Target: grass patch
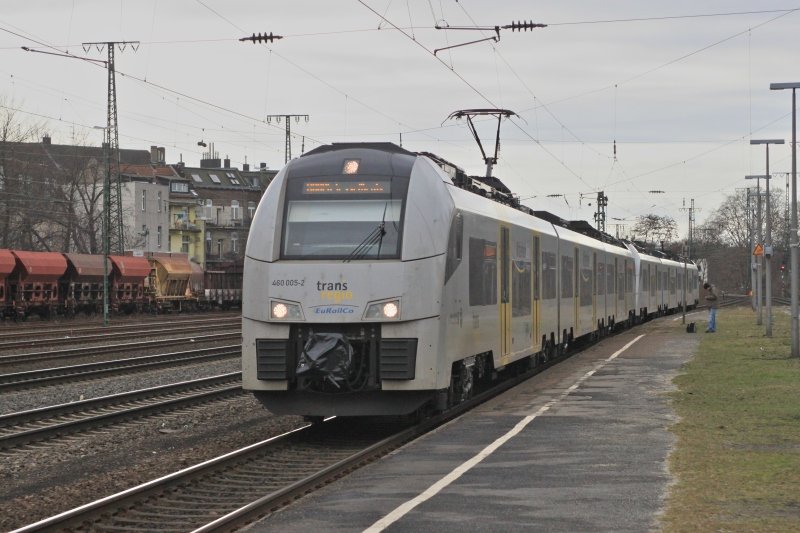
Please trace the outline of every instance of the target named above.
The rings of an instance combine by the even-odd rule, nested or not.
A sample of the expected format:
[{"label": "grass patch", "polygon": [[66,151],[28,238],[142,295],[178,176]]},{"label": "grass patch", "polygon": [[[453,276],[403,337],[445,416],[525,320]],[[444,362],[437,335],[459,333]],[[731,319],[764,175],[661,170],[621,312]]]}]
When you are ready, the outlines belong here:
[{"label": "grass patch", "polygon": [[678,390],[671,396],[680,421],[671,428],[677,438],[676,448],[670,457],[669,468],[678,481],[671,487],[662,524],[665,532],[728,531],[769,532],[800,531],[800,358],[790,358],[790,317],[786,308],[773,308],[773,338],[764,337],[764,325],[756,326],[756,315],[748,308],[724,308],[718,311],[717,333],[703,334],[705,322],[697,324],[702,339],[696,356],[675,380]]}]

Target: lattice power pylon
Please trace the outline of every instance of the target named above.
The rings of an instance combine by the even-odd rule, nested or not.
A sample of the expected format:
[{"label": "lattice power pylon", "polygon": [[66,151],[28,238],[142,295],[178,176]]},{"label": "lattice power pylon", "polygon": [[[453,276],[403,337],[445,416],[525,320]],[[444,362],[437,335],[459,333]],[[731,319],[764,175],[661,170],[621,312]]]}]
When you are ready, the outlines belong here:
[{"label": "lattice power pylon", "polygon": [[286,132],[285,139],[285,163],[288,163],[291,159],[291,118],[295,118],[295,122],[299,122],[300,118],[304,118],[307,123],[309,120],[309,115],[292,114],[280,115],[271,114],[266,117],[268,124],[272,119],[276,119],[279,124],[283,118],[285,121],[285,128]]},{"label": "lattice power pylon", "polygon": [[119,46],[122,51],[129,45],[134,51],[138,49],[139,41],[118,41],[116,42],[83,42],[83,49],[87,51],[94,46],[101,52],[103,47],[107,48],[107,60],[106,65],[108,77],[107,104],[107,123],[105,131],[105,138],[106,174],[104,180],[103,238],[107,247],[107,253],[123,254],[125,245],[121,195],[121,183],[117,103],[114,56],[115,46]]}]

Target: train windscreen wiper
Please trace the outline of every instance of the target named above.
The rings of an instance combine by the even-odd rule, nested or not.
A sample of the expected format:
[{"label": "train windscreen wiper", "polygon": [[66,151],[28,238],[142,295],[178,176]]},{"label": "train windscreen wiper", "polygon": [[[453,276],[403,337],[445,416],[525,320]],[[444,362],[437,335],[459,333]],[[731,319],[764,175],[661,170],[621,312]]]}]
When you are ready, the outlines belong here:
[{"label": "train windscreen wiper", "polygon": [[361,259],[366,256],[370,248],[376,244],[378,245],[378,257],[379,259],[383,236],[386,234],[385,225],[385,220],[386,210],[388,206],[388,201],[385,205],[382,219],[378,226],[343,260],[343,262],[349,262],[355,259],[356,260]]},{"label": "train windscreen wiper", "polygon": [[376,244],[380,247],[383,237],[386,233],[385,228],[385,222],[382,221],[342,262],[349,262],[355,259],[356,260],[360,259],[366,256],[370,248]]}]

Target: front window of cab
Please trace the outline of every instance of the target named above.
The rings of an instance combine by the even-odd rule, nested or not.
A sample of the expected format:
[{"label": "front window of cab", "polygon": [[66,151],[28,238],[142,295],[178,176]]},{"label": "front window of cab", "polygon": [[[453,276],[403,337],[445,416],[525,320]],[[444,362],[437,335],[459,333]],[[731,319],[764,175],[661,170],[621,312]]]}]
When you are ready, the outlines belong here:
[{"label": "front window of cab", "polygon": [[347,260],[370,259],[396,259],[400,257],[404,210],[409,178],[382,176],[369,178],[362,175],[357,177],[340,176],[330,179],[292,177],[287,184],[282,243],[282,259],[338,259]]}]

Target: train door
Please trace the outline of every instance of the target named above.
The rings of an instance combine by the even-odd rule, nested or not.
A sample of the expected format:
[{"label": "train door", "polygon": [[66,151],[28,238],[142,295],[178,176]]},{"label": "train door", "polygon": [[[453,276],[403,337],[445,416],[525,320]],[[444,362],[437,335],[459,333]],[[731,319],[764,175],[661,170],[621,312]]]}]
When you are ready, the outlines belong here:
[{"label": "train door", "polygon": [[598,293],[599,291],[598,282],[602,273],[598,271],[597,251],[594,251],[592,255],[592,271],[594,280],[594,284],[592,292],[592,315],[591,328],[593,331],[597,329],[598,319],[597,321]]},{"label": "train door", "polygon": [[501,358],[507,357],[511,350],[511,302],[510,279],[510,229],[506,226],[501,226],[500,247],[500,251],[498,259],[500,263],[499,267],[500,271],[500,315],[501,349]]},{"label": "train door", "polygon": [[540,256],[540,236],[533,236],[533,249],[532,256],[533,260],[532,271],[533,275],[532,286],[532,307],[533,339],[541,339],[540,308],[541,259]]},{"label": "train door", "polygon": [[574,267],[573,282],[573,320],[574,328],[573,332],[576,339],[580,334],[581,329],[580,312],[581,288],[580,281],[580,274],[582,266],[580,262],[580,254],[578,246],[574,247],[573,260]]}]

